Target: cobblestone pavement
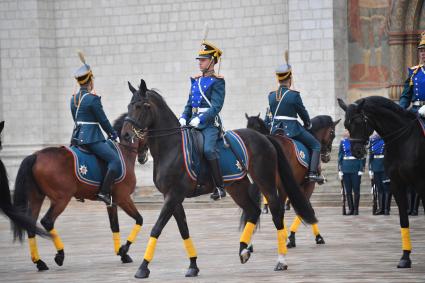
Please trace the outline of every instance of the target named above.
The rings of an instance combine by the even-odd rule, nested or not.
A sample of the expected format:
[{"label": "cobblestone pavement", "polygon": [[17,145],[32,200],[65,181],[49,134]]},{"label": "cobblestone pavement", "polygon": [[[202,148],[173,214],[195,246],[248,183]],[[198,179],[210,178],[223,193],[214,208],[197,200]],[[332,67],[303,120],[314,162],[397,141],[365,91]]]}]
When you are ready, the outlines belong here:
[{"label": "cobblestone pavement", "polygon": [[[391,216],[372,216],[369,209],[361,210],[359,216],[341,216],[339,208],[317,207],[316,211],[320,221],[319,226],[326,243],[320,246],[316,245],[310,228],[301,226],[297,234],[297,248],[289,250],[287,258],[290,269],[281,273],[273,271],[277,257],[276,234],[270,215],[263,215],[261,219],[261,228],[253,237],[254,251],[248,263],[241,265],[238,258],[239,238],[240,234],[238,230],[239,208],[206,208],[199,206],[186,211],[192,238],[198,251],[198,264],[201,270],[198,278],[192,279],[184,277],[188,262],[174,218],[170,221],[159,239],[154,259],[150,265],[151,275],[145,282],[358,282],[425,282],[425,219],[423,215],[411,218],[411,236],[414,249],[411,256],[413,264],[411,269],[401,270],[396,268],[401,252],[401,246],[398,217],[394,212]],[[144,225],[135,244],[131,248],[129,252],[135,263],[121,264],[119,257],[113,255],[112,237],[109,226],[106,210],[101,203],[78,203],[73,201],[56,223],[56,227],[64,242],[66,255],[64,264],[61,268],[55,264],[53,258],[55,251],[52,243],[44,239],[38,239],[40,256],[51,269],[44,272],[38,272],[30,260],[27,244],[13,243],[8,221],[4,217],[0,217],[0,247],[1,251],[0,282],[144,282],[133,277],[143,257],[150,230],[160,212],[157,208],[138,206],[144,218]],[[121,236],[124,241],[133,225],[133,221],[120,211]],[[290,222],[293,217],[293,210],[286,213]]]}]

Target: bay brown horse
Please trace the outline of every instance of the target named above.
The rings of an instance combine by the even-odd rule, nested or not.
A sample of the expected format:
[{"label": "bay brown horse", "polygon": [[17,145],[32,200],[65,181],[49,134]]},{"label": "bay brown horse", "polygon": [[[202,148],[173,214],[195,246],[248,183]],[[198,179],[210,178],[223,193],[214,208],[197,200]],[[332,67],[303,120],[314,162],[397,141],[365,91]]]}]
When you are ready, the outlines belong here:
[{"label": "bay brown horse", "polygon": [[[31,231],[31,232],[44,237],[49,237],[49,234],[40,228],[36,226],[34,222],[29,216],[22,212],[12,204],[8,178],[6,169],[1,159],[0,160],[0,211],[4,213],[11,221],[15,225],[27,230]],[[2,148],[1,133],[4,127],[4,120],[0,124],[0,151]],[[23,237],[18,237],[18,239],[21,243],[23,241]]]},{"label": "bay brown horse", "polygon": [[424,173],[425,161],[425,148],[424,125],[420,124],[421,118],[415,114],[402,108],[391,100],[380,96],[372,96],[360,99],[351,104],[347,105],[342,99],[338,99],[339,106],[345,111],[345,117],[344,126],[350,132],[351,149],[354,157],[359,158],[363,158],[366,153],[366,147],[370,136],[374,130],[381,136],[385,143],[385,148],[384,163],[385,171],[391,180],[390,184],[391,190],[398,207],[401,232],[402,248],[402,256],[397,266],[399,268],[411,268],[411,263],[410,254],[412,250],[410,238],[409,221],[407,211],[408,204],[407,199],[407,188],[414,188],[421,198],[425,199],[425,177]]},{"label": "bay brown horse", "polygon": [[[164,203],[159,216],[151,232],[143,261],[135,275],[136,278],[148,278],[150,273],[148,266],[152,260],[158,239],[163,229],[173,215],[177,223],[190,263],[186,276],[193,277],[198,275],[199,269],[196,262],[197,256],[195,247],[190,237],[184,209],[182,203],[186,197],[191,197],[212,192],[214,188],[212,180],[199,189],[196,182],[186,173],[182,145],[182,132],[185,128],[181,128],[177,118],[161,96],[156,91],[147,89],[145,82],[142,79],[138,91],[129,82],[129,87],[133,94],[133,98],[128,107],[128,117],[125,119],[135,127],[127,135],[137,134],[140,139],[146,140],[153,159],[154,167],[154,182],[157,188],[164,196]],[[284,209],[280,198],[284,188],[292,202],[294,208],[307,223],[313,223],[317,221],[310,203],[300,191],[291,171],[283,154],[267,137],[249,129],[235,130],[246,146],[250,162],[248,168],[249,173],[255,183],[268,200],[277,232],[278,246],[278,259],[275,270],[285,270],[287,266],[285,258],[286,250],[283,219]],[[248,247],[259,216],[261,212],[259,205],[251,197],[249,191],[251,186],[248,177],[225,184],[226,189],[237,205],[241,207],[247,215],[247,222],[241,236],[238,255],[242,263],[247,263],[251,252]],[[278,153],[283,158],[277,158]]]},{"label": "bay brown horse", "polygon": [[[34,224],[39,216],[41,207],[46,196],[50,201],[50,208],[41,220],[41,224],[51,236],[57,252],[54,259],[57,265],[62,266],[65,256],[63,243],[54,225],[57,218],[65,209],[72,197],[82,200],[97,200],[96,194],[99,188],[79,181],[74,172],[74,158],[71,152],[63,147],[47,147],[28,156],[22,161],[16,178],[14,198],[14,205],[33,217]],[[127,253],[131,244],[135,241],[137,235],[143,223],[143,219],[137,210],[130,196],[135,191],[136,179],[134,171],[135,161],[138,154],[143,157],[147,150],[146,146],[140,142],[132,143],[124,137],[119,145],[126,167],[126,174],[124,180],[112,186],[112,195],[115,205],[107,207],[113,238],[114,253],[120,257],[123,263],[133,262],[131,258]],[[121,243],[117,210],[117,206],[121,207],[136,223],[127,239],[127,242],[120,247]],[[31,258],[39,271],[48,269],[47,265],[41,260],[38,251],[35,235],[32,230],[27,230],[30,249]],[[131,126],[126,122],[122,128],[125,113],[114,124],[114,128],[120,133],[120,127],[124,130]],[[22,237],[24,230],[19,226],[15,226],[14,230],[17,237]]]},{"label": "bay brown horse", "polygon": [[[312,126],[311,133],[321,144],[321,161],[325,163],[330,162],[330,155],[332,148],[332,144],[335,137],[335,127],[341,120],[333,121],[331,116],[325,115],[320,115],[311,119]],[[315,187],[315,182],[307,182],[305,177],[307,173],[308,169],[299,162],[295,152],[293,144],[290,139],[279,135],[274,135],[289,162],[296,180],[300,186],[306,198],[310,199]],[[258,131],[263,134],[268,135],[269,131],[264,121],[260,117],[260,113],[256,116],[249,116],[245,114],[247,121],[247,127]],[[288,240],[287,247],[290,248],[296,247],[295,233],[296,233],[301,222],[301,217],[296,216],[290,228],[290,233]],[[316,244],[326,244],[321,234],[317,224],[312,224],[312,231],[315,236]]]}]

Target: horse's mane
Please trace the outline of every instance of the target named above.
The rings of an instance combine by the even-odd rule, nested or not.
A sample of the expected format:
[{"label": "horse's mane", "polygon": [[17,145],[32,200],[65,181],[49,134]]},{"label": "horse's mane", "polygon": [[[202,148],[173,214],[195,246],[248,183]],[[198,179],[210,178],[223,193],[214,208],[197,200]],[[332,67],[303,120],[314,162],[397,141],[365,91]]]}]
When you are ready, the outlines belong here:
[{"label": "horse's mane", "polygon": [[334,123],[331,116],[325,115],[318,115],[311,119],[312,127],[310,130],[313,134],[314,133],[321,129],[326,128],[333,126],[333,122]]},{"label": "horse's mane", "polygon": [[157,106],[157,107],[163,111],[173,113],[173,115],[177,121],[177,117],[174,114],[174,113],[168,105],[164,99],[158,92],[159,91],[155,89],[151,89],[146,91],[146,95],[148,99],[153,101]]},{"label": "horse's mane", "polygon": [[416,115],[413,113],[404,109],[393,101],[387,98],[379,96],[371,96],[369,97],[363,98],[356,101],[355,103],[360,103],[362,99],[365,100],[363,107],[367,112],[372,112],[376,113],[379,110],[387,111],[388,112],[392,112],[410,120],[415,119]]},{"label": "horse's mane", "polygon": [[127,112],[122,114],[114,121],[113,126],[114,130],[115,130],[120,138],[121,138],[121,132],[124,122],[124,120],[128,113]]}]

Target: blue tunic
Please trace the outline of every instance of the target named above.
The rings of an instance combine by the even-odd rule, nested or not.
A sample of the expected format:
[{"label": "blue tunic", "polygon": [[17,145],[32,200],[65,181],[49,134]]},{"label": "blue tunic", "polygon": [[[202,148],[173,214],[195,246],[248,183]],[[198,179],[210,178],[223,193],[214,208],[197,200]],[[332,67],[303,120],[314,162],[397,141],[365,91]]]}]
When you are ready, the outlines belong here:
[{"label": "blue tunic", "polygon": [[384,172],[384,151],[385,145],[383,140],[379,135],[375,135],[371,137],[369,141],[370,145],[369,154],[369,170],[375,172]]},{"label": "blue tunic", "polygon": [[[409,73],[408,78],[405,82],[404,88],[400,98],[399,105],[405,109],[409,107],[411,103],[418,101],[424,103],[425,103],[425,67],[420,65],[409,68],[408,71]],[[412,105],[411,111],[416,112],[421,106],[419,105]],[[409,83],[412,82],[412,85]]]},{"label": "blue tunic", "polygon": [[364,170],[365,165],[366,161],[363,157],[363,159],[357,159],[352,155],[351,150],[351,144],[349,140],[349,139],[345,138],[341,140],[339,148],[338,159],[338,170],[344,173],[356,173],[356,175],[359,171],[363,172]]}]

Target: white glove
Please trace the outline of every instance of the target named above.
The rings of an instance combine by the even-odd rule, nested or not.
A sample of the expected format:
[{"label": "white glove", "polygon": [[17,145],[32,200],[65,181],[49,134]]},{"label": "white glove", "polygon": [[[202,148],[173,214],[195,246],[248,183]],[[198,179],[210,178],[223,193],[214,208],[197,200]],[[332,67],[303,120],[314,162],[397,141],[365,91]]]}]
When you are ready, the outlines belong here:
[{"label": "white glove", "polygon": [[195,117],[195,118],[191,120],[189,124],[194,127],[195,127],[195,128],[199,126],[200,122],[200,121],[199,117]]},{"label": "white glove", "polygon": [[340,180],[344,179],[343,178],[343,172],[339,171],[338,174],[339,181]]},{"label": "white glove", "polygon": [[182,118],[181,119],[180,117],[179,122],[181,126],[186,126],[186,119]]},{"label": "white glove", "polygon": [[374,176],[374,172],[370,170],[368,172],[370,177],[373,177]]},{"label": "white glove", "polygon": [[358,171],[358,176],[362,176],[363,174],[363,172],[362,171]]},{"label": "white glove", "polygon": [[420,107],[418,111],[419,115],[423,117],[425,117],[425,105],[424,105]]}]

